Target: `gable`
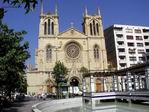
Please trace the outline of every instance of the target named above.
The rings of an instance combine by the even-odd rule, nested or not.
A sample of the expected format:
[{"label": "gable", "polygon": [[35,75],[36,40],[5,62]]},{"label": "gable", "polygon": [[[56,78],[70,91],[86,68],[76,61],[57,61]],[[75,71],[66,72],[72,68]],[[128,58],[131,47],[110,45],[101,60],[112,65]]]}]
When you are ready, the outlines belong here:
[{"label": "gable", "polygon": [[66,31],[59,34],[58,37],[65,38],[71,38],[69,37],[76,38],[86,38],[86,35],[80,32],[73,28],[71,28],[67,30]]}]

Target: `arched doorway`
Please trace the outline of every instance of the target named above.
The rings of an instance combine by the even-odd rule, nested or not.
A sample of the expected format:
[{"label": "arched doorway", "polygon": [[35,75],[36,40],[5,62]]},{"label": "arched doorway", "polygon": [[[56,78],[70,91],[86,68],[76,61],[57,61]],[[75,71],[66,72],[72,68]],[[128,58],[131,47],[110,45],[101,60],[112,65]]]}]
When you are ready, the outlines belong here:
[{"label": "arched doorway", "polygon": [[74,95],[79,95],[80,94],[79,85],[79,79],[75,77],[74,77],[70,79],[70,85],[69,92]]}]

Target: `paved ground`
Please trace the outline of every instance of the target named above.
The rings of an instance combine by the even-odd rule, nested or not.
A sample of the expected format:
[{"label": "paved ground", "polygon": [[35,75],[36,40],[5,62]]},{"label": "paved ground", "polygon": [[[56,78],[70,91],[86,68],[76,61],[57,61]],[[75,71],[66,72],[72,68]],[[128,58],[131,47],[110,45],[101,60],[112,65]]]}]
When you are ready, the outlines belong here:
[{"label": "paved ground", "polygon": [[44,100],[31,99],[28,101],[16,102],[12,104],[13,105],[9,108],[5,108],[2,112],[32,112],[32,105],[36,104],[37,103],[41,102]]}]

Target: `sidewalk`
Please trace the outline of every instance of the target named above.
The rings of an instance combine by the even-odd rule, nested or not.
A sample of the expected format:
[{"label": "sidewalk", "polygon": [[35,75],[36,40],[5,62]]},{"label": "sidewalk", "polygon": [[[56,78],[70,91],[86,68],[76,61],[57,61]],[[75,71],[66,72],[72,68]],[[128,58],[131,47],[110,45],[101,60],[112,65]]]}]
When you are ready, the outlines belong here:
[{"label": "sidewalk", "polygon": [[32,112],[32,105],[36,104],[37,103],[44,101],[42,100],[32,99],[27,101],[17,102],[13,103],[11,107],[10,108],[6,108],[1,112]]}]

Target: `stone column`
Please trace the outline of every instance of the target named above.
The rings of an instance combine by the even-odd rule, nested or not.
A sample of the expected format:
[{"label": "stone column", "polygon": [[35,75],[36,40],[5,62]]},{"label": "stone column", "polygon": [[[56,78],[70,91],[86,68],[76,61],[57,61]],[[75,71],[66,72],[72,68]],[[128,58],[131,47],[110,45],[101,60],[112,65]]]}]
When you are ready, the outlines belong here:
[{"label": "stone column", "polygon": [[125,85],[124,76],[121,76],[121,91],[124,91],[125,90],[124,85]]},{"label": "stone column", "polygon": [[138,90],[139,89],[139,85],[138,76],[136,75],[134,75],[134,82],[135,90]]},{"label": "stone column", "polygon": [[118,79],[116,75],[114,75],[113,78],[113,91],[118,91]]},{"label": "stone column", "polygon": [[127,90],[130,90],[128,91],[132,90],[132,84],[131,77],[131,73],[129,71],[125,74],[127,74]]},{"label": "stone column", "polygon": [[86,90],[86,81],[84,77],[82,83],[83,81],[83,96],[85,96]]},{"label": "stone column", "polygon": [[90,79],[90,91],[91,93],[95,92],[95,85],[94,78],[91,74]]},{"label": "stone column", "polygon": [[149,89],[149,67],[147,67],[145,71],[145,75],[146,85],[146,89]]},{"label": "stone column", "polygon": [[106,79],[107,78],[103,77],[103,91],[106,92],[107,90]]}]

